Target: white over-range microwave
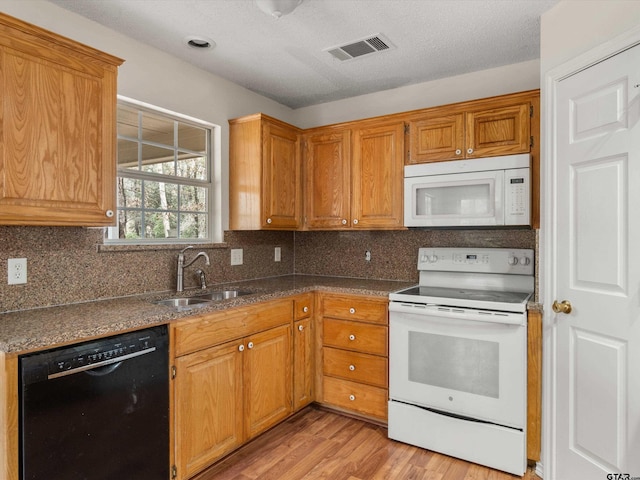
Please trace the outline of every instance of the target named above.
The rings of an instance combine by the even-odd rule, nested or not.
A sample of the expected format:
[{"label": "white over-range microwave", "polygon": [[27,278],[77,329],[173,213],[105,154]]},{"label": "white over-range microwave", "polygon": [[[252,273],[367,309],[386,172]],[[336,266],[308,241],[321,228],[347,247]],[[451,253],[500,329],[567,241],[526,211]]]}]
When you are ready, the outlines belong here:
[{"label": "white over-range microwave", "polygon": [[523,226],[531,226],[531,180],[530,167],[531,159],[529,154],[514,155],[484,158],[428,163],[405,166],[404,193],[404,202],[405,208],[404,223],[405,227]]}]

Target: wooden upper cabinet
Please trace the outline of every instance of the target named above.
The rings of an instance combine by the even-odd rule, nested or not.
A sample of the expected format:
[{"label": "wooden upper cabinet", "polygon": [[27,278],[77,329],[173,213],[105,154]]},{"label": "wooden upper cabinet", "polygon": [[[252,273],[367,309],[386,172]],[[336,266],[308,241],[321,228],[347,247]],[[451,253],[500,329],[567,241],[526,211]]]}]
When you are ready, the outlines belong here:
[{"label": "wooden upper cabinet", "polygon": [[466,113],[466,154],[467,158],[478,157],[487,157],[530,152],[530,125],[531,107],[529,102],[485,111]]},{"label": "wooden upper cabinet", "polygon": [[116,220],[115,180],[116,176],[116,117],[117,69],[122,60],[0,13],[0,148],[0,225],[69,225],[92,226],[114,225]]},{"label": "wooden upper cabinet", "polygon": [[409,121],[409,156],[406,163],[411,164],[515,154],[530,152],[532,131],[531,123],[533,100],[519,96],[513,98],[507,96],[428,109],[417,115]]},{"label": "wooden upper cabinet", "polygon": [[464,158],[464,114],[438,116],[414,120],[409,123],[410,163],[417,163]]},{"label": "wooden upper cabinet", "polygon": [[230,230],[299,229],[301,216],[300,177],[300,131],[295,127],[262,114],[257,114],[230,121],[230,180]]},{"label": "wooden upper cabinet", "polygon": [[352,168],[352,196],[351,227],[362,229],[403,228],[404,122],[395,122],[390,124],[356,129],[353,136],[354,142]]},{"label": "wooden upper cabinet", "polygon": [[305,227],[311,229],[321,229],[344,228],[348,227],[350,223],[350,185],[351,177],[350,130],[344,129],[338,131],[318,132],[305,136],[304,164],[305,178],[305,214],[306,218]]},{"label": "wooden upper cabinet", "polygon": [[343,128],[319,129],[305,136],[304,162],[305,178],[305,227],[309,229],[386,229],[402,228],[404,121],[383,124],[366,122],[360,126],[358,122]]}]

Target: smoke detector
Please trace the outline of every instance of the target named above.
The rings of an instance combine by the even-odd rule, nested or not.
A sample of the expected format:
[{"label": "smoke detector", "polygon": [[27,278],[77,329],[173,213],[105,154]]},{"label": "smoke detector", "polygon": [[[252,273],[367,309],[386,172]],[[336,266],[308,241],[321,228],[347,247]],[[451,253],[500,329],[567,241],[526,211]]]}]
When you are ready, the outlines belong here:
[{"label": "smoke detector", "polygon": [[351,60],[357,58],[375,53],[381,52],[395,48],[388,39],[381,34],[376,34],[338,46],[328,48],[323,50],[324,51],[329,53],[338,60],[343,61]]}]

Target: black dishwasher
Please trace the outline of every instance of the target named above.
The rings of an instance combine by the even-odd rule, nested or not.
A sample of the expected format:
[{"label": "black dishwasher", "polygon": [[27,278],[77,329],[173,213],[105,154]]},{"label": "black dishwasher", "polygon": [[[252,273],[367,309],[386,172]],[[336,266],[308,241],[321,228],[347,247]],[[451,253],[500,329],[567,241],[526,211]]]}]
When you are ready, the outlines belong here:
[{"label": "black dishwasher", "polygon": [[166,325],[22,356],[19,359],[20,373],[20,479],[25,480],[105,480],[109,479],[164,480],[169,479],[169,404],[168,337]]}]

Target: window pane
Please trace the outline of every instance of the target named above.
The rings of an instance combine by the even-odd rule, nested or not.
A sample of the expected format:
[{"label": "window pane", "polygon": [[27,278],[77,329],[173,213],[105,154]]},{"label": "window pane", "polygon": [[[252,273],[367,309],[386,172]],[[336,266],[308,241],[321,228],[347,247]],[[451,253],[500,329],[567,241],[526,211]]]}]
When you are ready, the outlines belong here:
[{"label": "window pane", "polygon": [[121,168],[133,169],[138,170],[138,142],[123,139],[119,138],[117,144],[118,151],[117,152],[117,157],[118,167]]},{"label": "window pane", "polygon": [[139,239],[142,235],[142,229],[141,212],[132,210],[122,209],[118,211],[118,231],[120,239]]},{"label": "window pane", "polygon": [[144,206],[145,209],[167,210],[178,210],[178,185],[169,183],[149,181],[145,181]]},{"label": "window pane", "polygon": [[143,112],[142,123],[142,140],[162,144],[173,147],[174,145],[174,126],[175,122],[173,120],[165,118],[145,112]]},{"label": "window pane", "polygon": [[180,215],[180,238],[201,239],[208,237],[207,218],[207,214],[193,214],[185,213]]},{"label": "window pane", "polygon": [[177,163],[177,176],[193,179],[206,181],[208,179],[208,175],[206,165],[206,158],[202,156],[193,154],[187,154],[180,152],[179,155],[179,159]]},{"label": "window pane", "polygon": [[205,152],[206,148],[206,139],[207,137],[205,129],[190,125],[179,123],[178,128],[178,148],[198,152]]},{"label": "window pane", "polygon": [[142,147],[142,171],[175,176],[174,157],[174,151],[160,147],[143,144]]},{"label": "window pane", "polygon": [[176,214],[168,212],[158,212],[156,213],[147,213],[145,216],[145,235],[149,238],[177,238],[177,219]]},{"label": "window pane", "polygon": [[117,121],[118,127],[117,131],[118,135],[134,138],[138,138],[138,110],[135,108],[123,105],[118,105]]},{"label": "window pane", "polygon": [[118,206],[124,208],[140,208],[142,205],[142,185],[140,180],[129,179],[129,178],[118,177],[117,186]]},{"label": "window pane", "polygon": [[208,203],[207,200],[207,189],[203,187],[199,187],[186,185],[180,186],[180,195],[181,209],[182,211],[201,212],[206,212]]}]

